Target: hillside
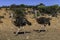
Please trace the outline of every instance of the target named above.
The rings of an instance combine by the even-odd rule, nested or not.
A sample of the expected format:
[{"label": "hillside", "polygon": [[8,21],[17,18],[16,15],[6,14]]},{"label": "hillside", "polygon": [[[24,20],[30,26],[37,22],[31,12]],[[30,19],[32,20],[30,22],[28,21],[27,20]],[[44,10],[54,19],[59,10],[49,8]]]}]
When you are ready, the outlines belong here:
[{"label": "hillside", "polygon": [[[15,36],[14,32],[17,31],[18,28],[12,23],[11,18],[8,17],[10,16],[8,12],[5,11],[5,9],[1,9],[3,10],[0,10],[0,16],[4,16],[3,20],[2,18],[3,23],[0,23],[0,40],[60,40],[60,17],[59,15],[56,19],[56,17],[52,17],[51,24],[51,26],[47,26],[46,29],[48,31],[44,32],[40,32],[40,33],[33,31],[34,29],[38,30],[37,29],[39,30],[41,25],[40,26],[32,16],[34,15],[30,14],[32,15],[26,15],[26,17],[32,24],[32,26],[30,26],[26,25],[24,30],[21,31],[28,31],[32,33],[21,34],[17,36]],[[3,14],[6,13],[6,15]],[[47,15],[47,17],[48,17],[48,16]]]}]

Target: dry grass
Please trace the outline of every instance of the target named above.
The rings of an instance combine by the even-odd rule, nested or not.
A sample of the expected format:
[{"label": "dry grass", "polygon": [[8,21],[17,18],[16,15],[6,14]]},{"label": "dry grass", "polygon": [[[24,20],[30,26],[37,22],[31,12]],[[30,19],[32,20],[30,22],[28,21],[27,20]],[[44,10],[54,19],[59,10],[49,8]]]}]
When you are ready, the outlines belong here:
[{"label": "dry grass", "polygon": [[[51,26],[47,26],[46,29],[48,31],[44,32],[40,32],[40,33],[33,31],[33,29],[40,29],[40,25],[38,24],[37,23],[35,20],[30,18],[29,20],[27,17],[28,20],[32,22],[32,26],[27,27],[29,26],[27,25],[26,25],[24,30],[22,30],[22,31],[26,30],[24,31],[30,31],[32,33],[21,34],[17,36],[14,36],[16,35],[12,32],[15,32],[18,28],[13,25],[11,21],[11,19],[9,19],[9,15],[8,12],[3,20],[2,18],[3,22],[3,23],[0,24],[0,40],[60,40],[60,16],[58,20],[58,18],[52,18],[51,22]],[[1,12],[0,15],[2,14],[2,16],[4,12],[5,13],[4,11],[0,11]]]}]

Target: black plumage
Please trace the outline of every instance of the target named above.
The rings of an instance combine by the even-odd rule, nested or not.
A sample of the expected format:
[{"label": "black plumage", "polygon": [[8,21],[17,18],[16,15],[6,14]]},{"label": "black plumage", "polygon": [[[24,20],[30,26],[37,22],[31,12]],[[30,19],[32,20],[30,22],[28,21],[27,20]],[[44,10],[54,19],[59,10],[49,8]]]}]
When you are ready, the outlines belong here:
[{"label": "black plumage", "polygon": [[39,23],[37,24],[41,24],[45,26],[48,24],[50,26],[51,23],[50,22],[51,19],[50,18],[40,17],[41,18],[37,18],[36,21]]},{"label": "black plumage", "polygon": [[20,17],[16,17],[16,21],[14,21],[14,24],[19,27],[21,26],[22,27],[26,25],[27,24],[28,25],[32,25],[31,22],[29,22],[26,18]]}]

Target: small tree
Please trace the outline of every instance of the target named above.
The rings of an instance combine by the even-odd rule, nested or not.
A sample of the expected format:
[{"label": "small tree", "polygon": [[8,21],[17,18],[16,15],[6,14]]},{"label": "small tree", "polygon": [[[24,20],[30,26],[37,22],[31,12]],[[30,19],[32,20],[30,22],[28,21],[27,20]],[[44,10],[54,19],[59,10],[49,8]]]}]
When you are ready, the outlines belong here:
[{"label": "small tree", "polygon": [[25,16],[24,11],[22,10],[15,10],[15,12],[16,16],[23,17]]}]

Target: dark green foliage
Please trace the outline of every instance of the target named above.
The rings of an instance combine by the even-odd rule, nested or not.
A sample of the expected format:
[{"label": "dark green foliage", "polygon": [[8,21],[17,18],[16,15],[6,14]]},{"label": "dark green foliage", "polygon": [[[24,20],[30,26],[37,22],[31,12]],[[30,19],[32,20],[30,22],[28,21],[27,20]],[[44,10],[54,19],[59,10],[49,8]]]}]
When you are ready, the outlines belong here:
[{"label": "dark green foliage", "polygon": [[20,5],[13,4],[9,6],[4,6],[0,7],[0,10],[2,8],[6,8],[6,11],[8,7],[9,8],[14,11],[15,11],[15,13],[20,15],[24,14],[24,12],[25,10],[23,9],[27,8],[31,8],[35,10],[36,10],[36,9],[40,11],[41,14],[45,14],[52,15],[52,16],[57,15],[57,12],[60,12],[60,6],[56,5],[49,6],[45,6],[45,4],[41,3],[35,6],[22,4]]},{"label": "dark green foliage", "polygon": [[26,7],[26,5],[22,4],[20,5],[18,6],[20,7]]},{"label": "dark green foliage", "polygon": [[41,6],[46,6],[42,3],[39,4],[35,6],[38,6],[36,7]]},{"label": "dark green foliage", "polygon": [[56,17],[59,7],[58,5],[54,5],[52,6],[38,6],[40,12],[45,14],[49,14],[53,16],[54,14]]},{"label": "dark green foliage", "polygon": [[16,17],[17,16],[24,17],[25,15],[23,10],[15,10]]},{"label": "dark green foliage", "polygon": [[40,16],[40,13],[37,13],[37,16]]}]

